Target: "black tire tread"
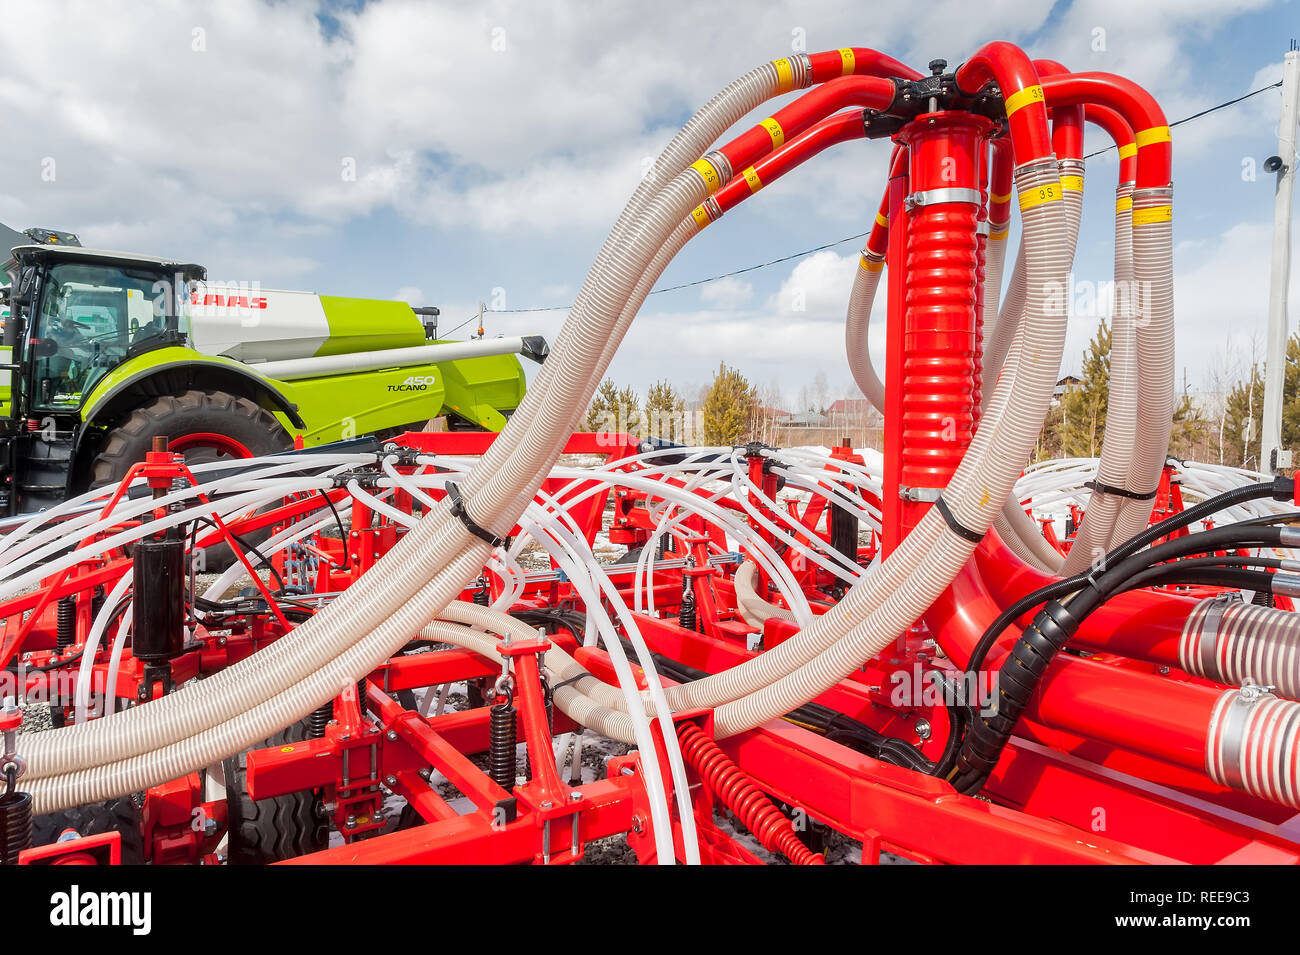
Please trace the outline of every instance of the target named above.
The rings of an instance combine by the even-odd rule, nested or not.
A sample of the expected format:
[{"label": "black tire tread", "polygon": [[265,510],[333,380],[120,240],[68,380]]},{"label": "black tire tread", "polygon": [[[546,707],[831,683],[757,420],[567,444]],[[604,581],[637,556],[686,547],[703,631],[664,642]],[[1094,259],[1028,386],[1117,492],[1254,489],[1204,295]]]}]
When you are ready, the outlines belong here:
[{"label": "black tire tread", "polygon": [[121,834],[121,864],[126,865],[144,865],[144,853],[141,811],[130,797],[121,797],[103,803],[85,805],[36,817],[33,822],[34,844],[38,846],[54,843],[67,828],[75,829],[82,837],[116,831]]},{"label": "black tire tread", "polygon": [[[314,792],[305,791],[254,801],[248,797],[246,781],[246,752],[224,761],[227,791],[229,837],[228,842],[228,862],[233,865],[256,865],[277,862],[325,849],[328,843],[328,828],[319,810],[320,800]],[[307,721],[303,720],[265,740],[257,749],[300,742],[310,737]]]}]

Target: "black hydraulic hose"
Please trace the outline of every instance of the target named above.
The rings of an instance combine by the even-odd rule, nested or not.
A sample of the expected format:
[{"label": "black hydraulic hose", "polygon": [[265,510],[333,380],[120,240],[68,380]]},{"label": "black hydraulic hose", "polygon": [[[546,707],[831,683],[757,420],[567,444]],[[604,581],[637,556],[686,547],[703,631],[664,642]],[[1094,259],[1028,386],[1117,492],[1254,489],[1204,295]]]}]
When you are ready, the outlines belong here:
[{"label": "black hydraulic hose", "polygon": [[[1092,612],[1117,593],[1159,584],[1192,583],[1272,593],[1274,575],[1266,572],[1211,565],[1212,558],[1189,568],[1181,562],[1145,567],[1132,566],[1140,558],[1134,556],[1061,603],[1054,600],[1046,604],[1018,639],[999,669],[997,711],[988,717],[974,718],[953,767],[942,767],[959,792],[971,794],[980,790],[999,760],[1006,743],[1051,662]],[[1184,538],[1170,544],[1187,544]]]},{"label": "black hydraulic hose", "polygon": [[[990,625],[977,643],[965,668],[967,672],[979,672],[987,655],[1003,632],[1017,619],[1039,605],[1088,586],[1090,578],[1096,579],[1095,573],[1077,575],[1055,582],[1026,595],[1005,609]],[[1276,546],[1272,543],[1253,545],[1246,540],[1248,533],[1257,533],[1262,523],[1261,519],[1252,519],[1246,522],[1229,524],[1174,539],[1140,554],[1147,565],[1191,553],[1215,550],[1215,541],[1223,541],[1233,547],[1250,546]],[[1168,528],[1140,544],[1134,543],[1163,525],[1157,525],[1104,556],[1102,567],[1121,566],[1146,544],[1168,533]],[[1164,549],[1170,545],[1181,545],[1174,554]],[[1204,541],[1207,534],[1216,535],[1208,545]],[[1240,532],[1241,542],[1232,538]]]}]

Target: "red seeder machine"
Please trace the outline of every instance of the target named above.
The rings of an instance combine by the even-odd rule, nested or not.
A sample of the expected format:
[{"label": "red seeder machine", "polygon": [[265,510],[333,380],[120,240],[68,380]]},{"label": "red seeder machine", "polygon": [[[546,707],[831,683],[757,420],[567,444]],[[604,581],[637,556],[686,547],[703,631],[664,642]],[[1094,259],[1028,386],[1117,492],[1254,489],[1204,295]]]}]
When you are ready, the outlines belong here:
[{"label": "red seeder machine", "polygon": [[[926,76],[867,48],[792,56],[759,66],[713,97],[668,145],[615,224],[543,369],[502,434],[415,432],[244,461],[189,462],[160,445],[122,482],[10,523],[0,543],[0,662],[5,667],[0,844],[4,862],[557,863],[579,861],[592,841],[622,834],[640,862],[823,862],[826,841],[860,843],[864,863],[889,854],[931,863],[1296,862],[1300,856],[1300,626],[1289,599],[1300,591],[1293,481],[1166,462],[1174,392],[1169,125],[1150,95],[1114,74],[1078,73],[993,42],[952,72],[937,59]],[[853,288],[846,324],[849,359],[864,393],[886,416],[884,456],[849,448],[689,447],[574,429],[642,301],[679,248],[722,214],[828,146],[866,137],[895,143],[887,188]],[[1059,376],[1084,177],[1082,129],[1096,122],[1118,146],[1112,363],[1103,455],[1079,468],[1025,470]],[[878,371],[865,348],[872,301],[886,274],[887,349]],[[714,141],[768,99],[808,90],[729,143]],[[1064,524],[1041,517],[1054,474],[1079,497]],[[1006,284],[1002,273],[1013,208],[1022,238]],[[39,702],[48,703],[53,727],[31,732]]]}]

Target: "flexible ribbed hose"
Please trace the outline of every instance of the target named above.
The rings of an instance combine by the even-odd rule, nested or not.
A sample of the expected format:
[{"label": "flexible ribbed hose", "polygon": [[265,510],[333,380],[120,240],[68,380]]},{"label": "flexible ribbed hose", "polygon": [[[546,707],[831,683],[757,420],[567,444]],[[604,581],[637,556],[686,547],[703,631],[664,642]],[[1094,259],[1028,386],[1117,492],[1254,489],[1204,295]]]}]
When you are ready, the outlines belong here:
[{"label": "flexible ribbed hose", "polygon": [[[1109,487],[1128,489],[1129,464],[1133,456],[1137,424],[1138,359],[1134,324],[1131,207],[1132,183],[1121,183],[1116,194],[1114,265],[1114,296],[1112,312],[1109,387],[1106,418],[1096,480]],[[1077,533],[1074,546],[1061,568],[1061,573],[1067,576],[1079,573],[1110,549],[1124,497],[1095,491],[1088,498],[1084,518]]]},{"label": "flexible ribbed hose", "polygon": [[884,258],[864,250],[860,256],[850,296],[846,319],[846,351],[851,372],[858,387],[875,408],[883,414],[885,406],[885,388],[871,361],[869,345],[870,316],[884,266]]},{"label": "flexible ribbed hose", "polygon": [[[1174,407],[1175,363],[1174,346],[1174,309],[1172,275],[1172,187],[1137,189],[1133,192],[1132,233],[1134,294],[1139,306],[1134,316],[1138,368],[1136,432],[1126,487],[1135,492],[1149,494],[1157,489],[1168,452]],[[1149,499],[1124,501],[1111,540],[1113,546],[1142,531],[1148,525],[1153,502]]]}]

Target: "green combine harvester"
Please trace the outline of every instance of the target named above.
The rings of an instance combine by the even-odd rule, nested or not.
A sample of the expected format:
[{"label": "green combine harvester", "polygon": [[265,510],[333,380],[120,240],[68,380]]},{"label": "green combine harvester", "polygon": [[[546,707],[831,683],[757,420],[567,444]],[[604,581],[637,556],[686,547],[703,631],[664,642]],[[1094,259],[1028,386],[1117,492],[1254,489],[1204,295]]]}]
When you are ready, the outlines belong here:
[{"label": "green combine harvester", "polygon": [[0,290],[3,345],[0,349],[0,516],[43,510],[86,489],[119,481],[161,435],[192,464],[254,456],[370,435],[386,436],[443,418],[450,429],[500,430],[525,393],[525,376],[517,355],[543,361],[548,347],[540,336],[441,342],[437,337],[437,309],[414,309],[407,303],[322,296],[309,293],[211,286],[201,266],[162,258],[82,248],[73,234],[32,229],[19,234],[0,226],[9,285]]}]

